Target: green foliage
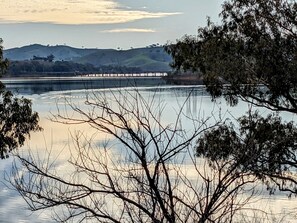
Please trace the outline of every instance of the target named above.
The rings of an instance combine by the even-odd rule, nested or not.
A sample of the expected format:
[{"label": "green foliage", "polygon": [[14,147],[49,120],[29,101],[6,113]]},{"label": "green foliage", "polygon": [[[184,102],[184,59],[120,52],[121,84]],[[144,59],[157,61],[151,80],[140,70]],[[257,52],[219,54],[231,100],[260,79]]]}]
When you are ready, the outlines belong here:
[{"label": "green foliage", "polygon": [[8,60],[3,58],[3,47],[2,45],[3,41],[0,37],[0,76],[4,74],[4,73],[8,67]]},{"label": "green foliage", "polygon": [[8,70],[7,73],[12,76],[39,75],[53,75],[57,74],[57,75],[61,74],[65,75],[69,74],[70,75],[74,75],[80,73],[84,74],[85,73],[124,73],[137,72],[141,72],[141,69],[135,67],[115,66],[105,66],[95,67],[91,64],[85,64],[77,63],[69,61],[54,61],[56,62],[42,61],[33,60],[29,61],[12,61]]},{"label": "green foliage", "polygon": [[23,98],[19,99],[14,97],[10,91],[6,91],[3,85],[1,85],[0,92],[0,154],[0,158],[3,159],[8,157],[8,153],[13,150],[23,145],[27,136],[30,136],[30,131],[37,131],[41,130],[38,124],[39,117],[37,113],[32,111],[31,105],[31,101],[27,99]]},{"label": "green foliage", "polygon": [[[32,111],[32,105],[30,100],[23,98],[19,99],[13,96],[11,92],[6,90],[4,85],[0,81],[0,158],[3,159],[8,157],[9,152],[23,145],[25,141],[26,137],[30,136],[30,131],[38,131],[42,129],[38,124],[39,118],[37,113]],[[4,73],[8,66],[8,61],[3,59],[3,54],[2,39],[0,39],[0,67],[1,73]]]},{"label": "green foliage", "polygon": [[[297,2],[283,0],[277,1],[271,0],[267,1],[259,0],[230,0],[224,2],[222,11],[220,15],[222,20],[220,25],[216,25],[209,21],[207,27],[199,28],[197,37],[186,36],[175,44],[166,47],[167,51],[173,56],[174,61],[172,65],[175,69],[194,70],[200,69],[204,75],[204,81],[208,90],[214,98],[223,95],[231,105],[235,105],[237,101],[236,97],[238,96],[250,102],[273,109],[297,112],[297,102],[295,96],[297,88],[297,37],[296,28]],[[263,87],[259,88],[260,83]]]},{"label": "green foliage", "polygon": [[[267,183],[269,191],[273,193],[274,187],[270,185],[271,181],[264,181],[269,178],[276,183],[280,179],[282,183],[278,185],[280,190],[286,190],[297,194],[297,186],[295,182],[295,171],[297,167],[297,127],[291,122],[284,124],[279,116],[268,115],[266,118],[262,117],[257,113],[253,113],[242,117],[238,120],[240,129],[236,130],[232,124],[225,124],[205,132],[203,136],[198,140],[196,152],[197,156],[202,156],[208,158],[211,166],[213,162],[219,161],[223,161],[227,163],[232,163],[231,168],[235,167],[241,172],[248,172],[253,174],[266,183]],[[289,185],[287,182],[294,183]]]},{"label": "green foliage", "polygon": [[32,45],[6,50],[5,54],[8,59],[14,63],[32,60],[34,56],[39,58],[39,63],[43,60],[49,61],[49,55],[54,55],[54,61],[75,62],[73,63],[82,64],[87,66],[92,65],[96,68],[103,69],[110,67],[114,70],[118,67],[125,69],[139,70],[143,72],[165,72],[171,70],[169,64],[172,60],[171,56],[164,51],[163,47],[158,45],[147,48],[141,48],[125,50],[101,49],[78,49],[67,46],[63,46],[59,45],[55,46],[44,46],[35,44]]},{"label": "green foliage", "polygon": [[[198,36],[186,36],[174,44],[166,46],[166,51],[173,56],[172,66],[178,70],[201,71],[207,89],[214,98],[223,96],[230,105],[236,105],[240,99],[249,103],[276,111],[286,111],[297,114],[297,19],[297,2],[284,0],[227,0],[222,4],[221,23],[217,25],[213,23],[209,19],[206,27],[198,28]],[[207,132],[198,140],[197,149],[197,156],[205,156],[211,164],[218,162],[226,162],[230,164],[227,169],[235,168],[239,171],[252,173],[268,185],[268,189],[273,192],[276,186],[281,190],[286,190],[297,194],[297,178],[296,174],[297,160],[297,129],[294,123],[283,123],[279,117],[271,114],[266,119],[256,113],[245,116],[238,120],[239,124],[239,130],[230,124],[225,124]]]}]

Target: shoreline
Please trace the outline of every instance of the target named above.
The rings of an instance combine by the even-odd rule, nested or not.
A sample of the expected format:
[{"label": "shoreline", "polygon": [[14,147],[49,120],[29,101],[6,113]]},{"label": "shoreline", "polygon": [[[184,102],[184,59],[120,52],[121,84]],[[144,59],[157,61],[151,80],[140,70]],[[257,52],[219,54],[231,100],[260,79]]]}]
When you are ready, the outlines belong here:
[{"label": "shoreline", "polygon": [[124,76],[126,75],[120,76],[116,75],[102,76],[83,75],[63,76],[34,76],[36,75],[28,76],[4,76],[0,77],[0,81],[4,83],[18,82],[43,81],[49,80],[50,81],[77,81],[75,80],[82,81],[100,81],[98,80],[104,81],[127,80],[156,79],[160,79],[166,82],[166,84],[173,85],[204,85],[203,78],[197,75],[191,74],[183,75],[178,75],[156,76],[129,76]]},{"label": "shoreline", "polygon": [[192,74],[190,75],[169,75],[163,78],[168,84],[181,85],[204,85],[203,80],[203,78],[197,75]]}]

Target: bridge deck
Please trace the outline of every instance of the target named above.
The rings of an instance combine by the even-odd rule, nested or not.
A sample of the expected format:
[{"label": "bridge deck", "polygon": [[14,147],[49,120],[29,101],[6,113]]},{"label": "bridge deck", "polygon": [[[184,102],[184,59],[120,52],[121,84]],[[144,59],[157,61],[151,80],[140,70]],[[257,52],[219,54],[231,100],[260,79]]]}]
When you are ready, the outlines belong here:
[{"label": "bridge deck", "polygon": [[168,75],[167,73],[163,72],[158,72],[154,73],[150,72],[152,73],[135,73],[119,74],[108,74],[104,73],[94,74],[90,74],[82,75],[80,76],[91,77],[163,77]]}]

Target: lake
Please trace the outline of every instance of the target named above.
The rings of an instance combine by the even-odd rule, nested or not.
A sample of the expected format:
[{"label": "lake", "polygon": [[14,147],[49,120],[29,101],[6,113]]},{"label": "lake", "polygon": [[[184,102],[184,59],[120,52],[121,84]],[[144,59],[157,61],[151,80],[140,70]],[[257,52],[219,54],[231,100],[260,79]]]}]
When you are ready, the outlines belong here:
[{"label": "lake", "polygon": [[[33,133],[20,152],[26,154],[29,149],[34,154],[44,154],[44,151],[49,150],[57,156],[59,166],[57,168],[61,169],[66,168],[65,164],[69,158],[69,147],[71,147],[71,143],[73,133],[78,130],[93,134],[88,126],[70,126],[57,123],[50,120],[52,116],[57,113],[58,109],[64,108],[65,100],[72,103],[83,107],[86,99],[86,95],[95,94],[117,95],[121,92],[134,92],[136,88],[140,95],[149,101],[152,97],[166,105],[161,121],[163,123],[172,123],[176,118],[177,112],[185,101],[184,112],[185,116],[194,116],[198,119],[205,119],[209,118],[208,124],[214,123],[220,118],[224,119],[228,118],[232,120],[244,114],[249,108],[247,104],[241,102],[235,107],[231,107],[227,106],[224,100],[218,100],[214,103],[205,91],[204,86],[173,86],[167,85],[164,81],[159,78],[142,78],[122,79],[112,78],[108,79],[100,78],[78,78],[52,78],[30,79],[6,79],[3,81],[7,86],[7,88],[12,90],[20,96],[24,96],[32,100],[34,110],[38,112],[40,117],[40,124],[44,130],[38,133]],[[8,178],[13,160],[13,156],[6,160],[1,160],[0,164],[1,178],[2,183],[0,186],[0,221],[9,223],[16,222],[51,222],[51,213],[45,210],[40,212],[33,213],[28,210],[25,202],[16,191],[11,190],[4,179],[5,173]],[[284,195],[268,196],[264,195],[256,205],[276,213],[280,216],[289,211],[297,204],[295,198],[289,199]],[[191,129],[191,123],[186,120],[182,124],[184,128]],[[295,117],[288,114],[282,114],[286,120],[293,120]],[[262,115],[268,114],[267,110],[261,110]]]}]

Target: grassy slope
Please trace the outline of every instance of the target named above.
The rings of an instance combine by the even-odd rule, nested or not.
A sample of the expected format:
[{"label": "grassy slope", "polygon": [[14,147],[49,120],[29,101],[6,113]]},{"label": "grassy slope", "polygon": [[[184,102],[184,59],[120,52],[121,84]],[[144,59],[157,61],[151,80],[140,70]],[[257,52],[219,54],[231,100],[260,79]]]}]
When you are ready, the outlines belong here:
[{"label": "grassy slope", "polygon": [[133,49],[125,51],[109,50],[110,51],[103,50],[99,50],[96,52],[83,57],[77,59],[76,61],[82,63],[90,63],[96,66],[105,65],[110,65],[134,67],[140,67],[144,71],[166,71],[170,70],[169,64],[171,60],[170,56],[164,52],[163,48],[159,47],[154,48],[145,48]]},{"label": "grassy slope", "polygon": [[36,56],[45,57],[51,54],[55,55],[55,60],[62,60],[67,61],[69,60],[80,63],[90,63],[96,66],[108,65],[117,66],[138,67],[145,71],[166,71],[170,70],[169,64],[171,61],[171,57],[166,53],[162,47],[146,48],[141,48],[126,50],[100,49],[79,49],[66,46],[45,46],[37,44],[6,50],[4,52],[4,56],[11,60],[28,60],[32,59],[34,55]]},{"label": "grassy slope", "polygon": [[37,44],[33,44],[33,45],[26,46],[18,48],[9,49],[4,51],[4,56],[10,60],[29,60],[33,58],[33,56],[45,57],[51,54],[53,54],[54,55],[56,60],[71,60],[75,58],[80,57],[87,55],[96,51],[96,49],[80,49],[74,48],[67,46],[60,46],[62,45],[54,46],[45,46]]}]

